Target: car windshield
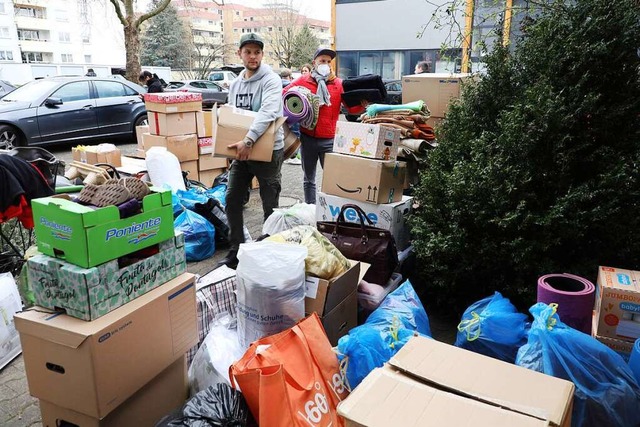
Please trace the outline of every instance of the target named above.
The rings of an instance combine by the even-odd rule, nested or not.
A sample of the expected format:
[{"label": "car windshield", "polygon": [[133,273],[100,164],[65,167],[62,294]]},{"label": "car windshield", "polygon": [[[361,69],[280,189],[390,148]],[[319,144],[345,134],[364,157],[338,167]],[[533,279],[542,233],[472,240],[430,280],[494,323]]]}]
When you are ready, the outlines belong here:
[{"label": "car windshield", "polygon": [[45,93],[49,92],[58,85],[58,82],[49,80],[37,80],[28,83],[14,90],[2,98],[3,103],[4,102],[32,101],[40,97]]}]

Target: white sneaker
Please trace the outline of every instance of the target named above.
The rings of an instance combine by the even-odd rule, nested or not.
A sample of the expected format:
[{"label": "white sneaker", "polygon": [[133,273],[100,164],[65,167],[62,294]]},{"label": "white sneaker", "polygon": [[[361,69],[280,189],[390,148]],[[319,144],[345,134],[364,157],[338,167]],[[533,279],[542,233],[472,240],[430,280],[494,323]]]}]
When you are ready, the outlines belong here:
[{"label": "white sneaker", "polygon": [[301,165],[302,162],[300,158],[294,157],[295,158],[291,158],[284,161],[284,163],[295,165]]}]

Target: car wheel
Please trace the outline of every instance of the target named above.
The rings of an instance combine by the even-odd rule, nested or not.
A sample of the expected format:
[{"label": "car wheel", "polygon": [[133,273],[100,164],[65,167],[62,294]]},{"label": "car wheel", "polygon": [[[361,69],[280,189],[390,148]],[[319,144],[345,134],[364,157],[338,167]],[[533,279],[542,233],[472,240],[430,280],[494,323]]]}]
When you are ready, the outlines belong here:
[{"label": "car wheel", "polygon": [[24,145],[24,139],[18,130],[12,126],[8,125],[0,125],[0,149],[10,150],[15,147],[19,147]]},{"label": "car wheel", "polygon": [[148,126],[149,122],[148,123],[148,118],[146,114],[139,116],[136,120],[134,124],[134,133],[135,131],[135,127],[142,126]]}]

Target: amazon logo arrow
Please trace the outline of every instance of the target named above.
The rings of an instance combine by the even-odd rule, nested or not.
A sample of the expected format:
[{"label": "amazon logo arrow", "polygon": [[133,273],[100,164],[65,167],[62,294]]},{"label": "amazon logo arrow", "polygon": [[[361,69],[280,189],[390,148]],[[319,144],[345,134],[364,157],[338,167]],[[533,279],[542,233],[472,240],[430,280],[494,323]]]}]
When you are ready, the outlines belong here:
[{"label": "amazon logo arrow", "polygon": [[336,184],[337,187],[343,191],[347,193],[361,193],[362,191],[362,187],[357,187],[357,189],[353,190],[351,190],[344,188],[338,184]]}]

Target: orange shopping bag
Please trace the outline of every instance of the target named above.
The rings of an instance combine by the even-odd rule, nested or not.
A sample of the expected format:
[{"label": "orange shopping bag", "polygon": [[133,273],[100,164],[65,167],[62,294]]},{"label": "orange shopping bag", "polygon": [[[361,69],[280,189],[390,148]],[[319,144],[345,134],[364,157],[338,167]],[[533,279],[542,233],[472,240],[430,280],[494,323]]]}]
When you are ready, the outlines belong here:
[{"label": "orange shopping bag", "polygon": [[253,342],[241,359],[230,367],[230,377],[233,386],[235,380],[239,386],[256,420],[261,427],[291,427],[295,426],[316,427],[343,426],[343,421],[337,414],[336,410],[338,403],[347,397],[348,393],[339,370],[339,362],[333,351],[317,314],[313,313],[288,330]]}]

